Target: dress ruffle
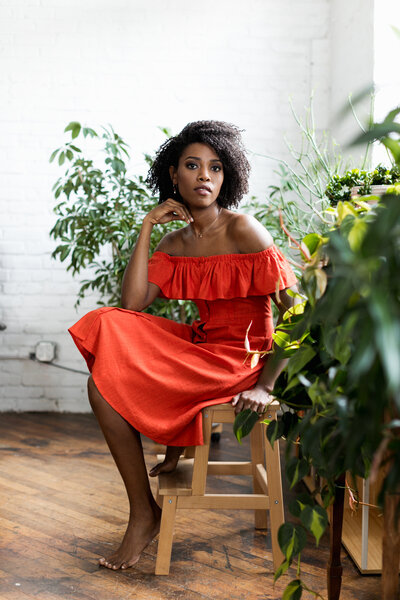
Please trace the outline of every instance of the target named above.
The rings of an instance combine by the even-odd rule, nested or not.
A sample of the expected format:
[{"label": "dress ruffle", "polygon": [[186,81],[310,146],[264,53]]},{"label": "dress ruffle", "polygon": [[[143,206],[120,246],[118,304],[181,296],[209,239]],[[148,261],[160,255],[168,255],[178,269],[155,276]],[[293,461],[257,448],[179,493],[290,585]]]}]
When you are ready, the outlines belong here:
[{"label": "dress ruffle", "polygon": [[160,251],[155,252],[149,261],[148,280],[160,287],[163,296],[168,298],[208,300],[242,298],[253,296],[268,295],[275,292],[278,284],[280,290],[290,287],[296,283],[296,277],[287,261],[280,250],[273,245],[267,249],[256,253],[216,255],[204,257],[190,257],[172,256]]}]

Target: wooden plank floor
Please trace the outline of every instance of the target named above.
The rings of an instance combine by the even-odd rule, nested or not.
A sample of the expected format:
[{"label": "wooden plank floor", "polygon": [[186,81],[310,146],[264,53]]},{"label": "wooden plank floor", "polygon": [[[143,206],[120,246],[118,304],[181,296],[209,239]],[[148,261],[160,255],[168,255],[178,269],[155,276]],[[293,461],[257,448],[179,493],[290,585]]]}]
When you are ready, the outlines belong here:
[{"label": "wooden plank floor", "polygon": [[[197,600],[279,600],[288,581],[284,576],[274,587],[270,537],[253,529],[253,513],[245,511],[198,511],[194,514],[184,511],[178,512],[170,577],[155,577],[154,571],[157,542],[153,542],[145,551],[135,569],[115,572],[97,566],[97,557],[118,546],[125,528],[128,507],[121,481],[94,418],[90,415],[27,413],[2,413],[0,417],[0,600],[23,600],[31,598],[42,600],[162,600],[166,599]],[[341,599],[346,600],[377,600],[380,596],[380,576],[361,576],[343,550],[344,577]],[[303,576],[308,585],[325,596],[325,569],[328,553],[328,541],[325,535],[319,549],[311,548],[304,553]],[[225,426],[221,442],[213,448],[213,459],[243,459],[249,450],[246,442],[241,448],[231,435],[230,426]],[[236,478],[229,483],[244,492],[251,488],[248,478]],[[144,440],[149,467],[154,463],[155,443]],[[228,485],[214,477],[210,489],[220,491]],[[285,504],[289,499],[289,492],[285,489]],[[307,593],[302,598],[312,598]]]}]

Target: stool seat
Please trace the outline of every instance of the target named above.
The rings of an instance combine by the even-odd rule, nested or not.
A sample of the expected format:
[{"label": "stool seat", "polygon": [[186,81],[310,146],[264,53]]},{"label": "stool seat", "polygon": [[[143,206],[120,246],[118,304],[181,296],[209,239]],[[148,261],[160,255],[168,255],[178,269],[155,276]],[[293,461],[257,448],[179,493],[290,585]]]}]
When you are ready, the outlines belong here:
[{"label": "stool seat", "polygon": [[[187,448],[176,469],[170,473],[162,473],[158,476],[157,501],[162,509],[162,516],[155,572],[156,576],[169,574],[176,509],[250,509],[255,511],[255,528],[260,529],[267,529],[267,510],[270,514],[272,546],[274,569],[278,568],[284,557],[279,547],[277,536],[278,529],[284,521],[279,445],[276,440],[273,449],[265,436],[266,424],[262,423],[263,419],[276,419],[276,413],[279,408],[279,403],[275,401],[269,405],[267,411],[255,425],[250,435],[251,443],[251,461],[209,461],[209,451],[213,423],[233,423],[235,419],[234,407],[230,404],[214,405],[202,410],[204,445]],[[253,479],[253,493],[245,494],[232,493],[232,494],[206,493],[206,483],[207,475],[250,475]],[[163,456],[157,456],[158,460],[163,460]]]}]

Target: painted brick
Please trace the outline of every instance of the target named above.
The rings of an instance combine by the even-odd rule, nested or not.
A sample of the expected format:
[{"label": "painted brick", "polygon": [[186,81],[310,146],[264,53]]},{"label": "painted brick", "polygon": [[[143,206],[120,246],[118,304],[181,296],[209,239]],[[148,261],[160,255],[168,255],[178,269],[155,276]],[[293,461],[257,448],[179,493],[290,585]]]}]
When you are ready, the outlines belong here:
[{"label": "painted brick", "polygon": [[30,387],[21,385],[22,386],[9,386],[5,385],[0,387],[0,401],[4,398],[12,397],[16,399],[24,399],[28,400],[28,407],[30,400],[40,399],[44,398],[44,392],[43,388],[38,386],[34,386]]},{"label": "painted brick", "polygon": [[[146,173],[142,152],[152,153],[165,138],[156,127],[167,126],[177,133],[188,121],[206,118],[228,120],[247,130],[244,137],[249,151],[289,158],[282,137],[295,138],[298,131],[288,108],[288,95],[292,93],[296,106],[306,107],[311,90],[315,89],[322,130],[328,126],[330,101],[329,77],[331,56],[329,0],[248,0],[245,7],[230,0],[209,0],[189,4],[184,0],[132,0],[128,1],[70,0],[2,0],[0,31],[4,37],[0,48],[2,109],[0,113],[0,150],[4,156],[0,164],[1,185],[0,194],[0,315],[8,327],[0,336],[2,354],[26,355],[40,339],[54,340],[58,346],[58,362],[86,371],[86,367],[65,330],[85,312],[97,307],[95,295],[85,299],[77,312],[74,308],[80,278],[73,279],[65,264],[50,259],[56,243],[47,236],[56,219],[52,211],[55,202],[50,187],[66,170],[48,162],[51,151],[66,141],[62,131],[68,122],[76,119],[96,127],[109,123],[131,144],[131,171]],[[0,374],[8,378],[0,393],[0,409],[88,411],[85,376],[22,360],[0,361]],[[269,184],[276,181],[274,161],[253,156],[250,194],[265,198]]]}]

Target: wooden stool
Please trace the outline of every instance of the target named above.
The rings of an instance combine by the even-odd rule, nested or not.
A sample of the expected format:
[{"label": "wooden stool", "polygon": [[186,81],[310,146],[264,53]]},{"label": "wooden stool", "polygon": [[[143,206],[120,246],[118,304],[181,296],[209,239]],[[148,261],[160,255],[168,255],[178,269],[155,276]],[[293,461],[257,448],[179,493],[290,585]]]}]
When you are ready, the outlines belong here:
[{"label": "wooden stool", "polygon": [[[158,478],[157,501],[162,509],[162,516],[155,572],[156,575],[169,575],[170,563],[176,509],[253,509],[255,513],[255,528],[260,529],[267,529],[267,510],[270,511],[273,563],[275,571],[284,558],[279,546],[277,538],[278,529],[284,521],[280,459],[278,441],[272,448],[265,435],[266,425],[258,421],[251,433],[251,462],[233,462],[209,461],[209,452],[212,427],[212,423],[233,423],[235,418],[234,409],[230,403],[203,408],[203,425],[204,445],[188,448],[174,473],[161,473]],[[206,494],[206,475],[253,475],[253,494]],[[274,402],[262,418],[276,419],[276,413],[279,408],[279,402]]]}]

